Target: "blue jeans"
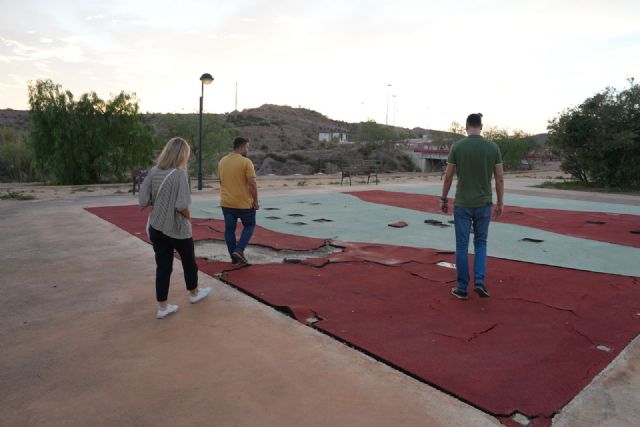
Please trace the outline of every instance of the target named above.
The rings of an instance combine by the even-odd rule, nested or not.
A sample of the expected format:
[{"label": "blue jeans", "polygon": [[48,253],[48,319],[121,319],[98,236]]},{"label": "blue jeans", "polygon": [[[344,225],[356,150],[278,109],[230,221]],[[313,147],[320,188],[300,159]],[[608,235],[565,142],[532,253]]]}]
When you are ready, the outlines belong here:
[{"label": "blue jeans", "polygon": [[487,241],[491,212],[491,204],[477,208],[470,208],[454,207],[454,215],[456,242],[456,264],[458,279],[458,291],[466,293],[470,278],[469,271],[468,250],[471,226],[473,226],[474,234],[474,252],[475,252],[473,269],[474,275],[474,286],[484,284],[486,269],[487,247]]},{"label": "blue jeans", "polygon": [[[253,233],[256,223],[256,209],[239,209],[222,207],[225,224],[225,240],[228,250],[230,256],[236,250],[242,251],[246,248]],[[238,219],[242,222],[243,228],[239,241],[236,241],[236,236],[235,232]]]}]

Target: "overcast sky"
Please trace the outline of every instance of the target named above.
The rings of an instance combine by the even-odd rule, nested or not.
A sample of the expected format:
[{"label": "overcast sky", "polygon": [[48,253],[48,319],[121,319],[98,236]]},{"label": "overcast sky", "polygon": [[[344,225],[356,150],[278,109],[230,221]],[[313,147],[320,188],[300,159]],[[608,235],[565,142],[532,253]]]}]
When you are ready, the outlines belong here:
[{"label": "overcast sky", "polygon": [[27,81],[50,78],[78,96],[92,90],[105,99],[122,90],[137,93],[143,112],[197,112],[201,73],[212,73],[216,81],[205,88],[204,107],[207,112],[223,113],[234,110],[236,81],[238,86],[238,109],[252,108],[267,103],[309,108],[335,119],[355,122],[370,119],[399,126],[447,129],[452,121],[463,122],[470,112],[483,112],[487,124],[534,133],[545,132],[548,120],[606,87],[627,88],[630,76],[640,80],[640,1],[493,0],[489,1],[266,0],[102,1],[0,0],[0,108],[27,109]]}]

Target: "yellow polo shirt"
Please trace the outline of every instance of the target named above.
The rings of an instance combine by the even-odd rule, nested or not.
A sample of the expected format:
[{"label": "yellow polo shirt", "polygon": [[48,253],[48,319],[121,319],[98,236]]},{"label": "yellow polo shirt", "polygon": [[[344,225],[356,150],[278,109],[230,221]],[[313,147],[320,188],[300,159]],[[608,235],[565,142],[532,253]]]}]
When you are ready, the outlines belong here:
[{"label": "yellow polo shirt", "polygon": [[254,166],[251,160],[237,153],[233,152],[225,156],[219,161],[218,168],[218,174],[220,181],[221,207],[241,209],[250,209],[254,201],[249,191],[247,184],[247,178],[256,177]]}]

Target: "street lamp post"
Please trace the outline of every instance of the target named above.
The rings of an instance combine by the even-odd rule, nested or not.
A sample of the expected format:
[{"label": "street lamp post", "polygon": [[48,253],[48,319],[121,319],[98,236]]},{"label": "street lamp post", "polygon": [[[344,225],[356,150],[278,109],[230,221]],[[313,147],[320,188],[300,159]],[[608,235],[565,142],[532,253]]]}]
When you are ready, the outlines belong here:
[{"label": "street lamp post", "polygon": [[201,94],[199,106],[199,135],[198,158],[198,190],[202,190],[203,188],[202,158],[202,138],[203,116],[203,100],[204,86],[212,83],[214,79],[209,73],[205,73],[200,77],[201,85]]},{"label": "street lamp post", "polygon": [[385,125],[388,125],[388,117],[389,101],[389,97],[391,84],[388,84],[387,97],[386,108],[386,112]]},{"label": "street lamp post", "polygon": [[396,122],[397,105],[396,94],[392,95],[394,103],[393,108],[394,108],[393,121],[393,125],[395,128]]}]

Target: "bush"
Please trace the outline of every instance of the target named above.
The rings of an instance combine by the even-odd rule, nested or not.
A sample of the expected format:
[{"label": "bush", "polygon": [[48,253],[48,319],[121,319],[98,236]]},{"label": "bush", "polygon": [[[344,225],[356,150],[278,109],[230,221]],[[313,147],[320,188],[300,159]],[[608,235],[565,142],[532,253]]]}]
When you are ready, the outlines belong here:
[{"label": "bush", "polygon": [[132,168],[150,163],[153,149],[153,133],[151,127],[144,124],[139,109],[137,100],[133,94],[122,92],[109,101],[103,101],[94,93],[83,94],[77,102],[70,91],[63,92],[60,86],[49,80],[29,84],[30,121],[31,129],[29,137],[29,144],[33,152],[37,170],[44,175],[51,173],[56,184],[84,184],[125,180]]},{"label": "bush", "polygon": [[567,110],[549,122],[549,142],[562,159],[561,168],[578,180],[585,184],[596,184],[600,186],[614,188],[640,188],[640,85],[636,84],[630,79],[630,87],[620,92],[610,88],[587,99],[580,105]]},{"label": "bush", "polygon": [[33,154],[26,143],[26,134],[11,128],[0,128],[0,180],[18,182],[35,180],[36,176],[35,163],[33,158]]}]

